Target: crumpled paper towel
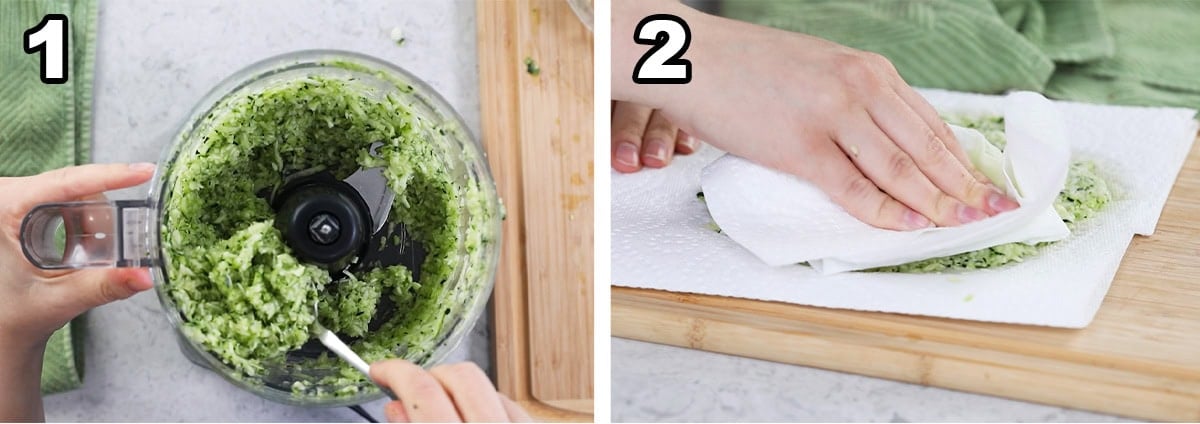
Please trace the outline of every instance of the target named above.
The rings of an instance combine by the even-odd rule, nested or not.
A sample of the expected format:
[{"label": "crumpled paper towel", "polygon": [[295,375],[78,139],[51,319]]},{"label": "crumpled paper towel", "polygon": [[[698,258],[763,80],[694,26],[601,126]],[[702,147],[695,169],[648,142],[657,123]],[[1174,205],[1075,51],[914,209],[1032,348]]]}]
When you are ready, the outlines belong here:
[{"label": "crumpled paper towel", "polygon": [[[1133,234],[1152,234],[1166,199],[1196,135],[1197,126],[1192,109],[1125,107],[1057,102],[1074,158],[1094,160],[1116,198],[1098,214],[1076,227],[1070,237],[1046,248],[1024,262],[994,269],[954,273],[910,274],[850,272],[824,276],[808,266],[771,267],[725,235],[713,231],[707,207],[696,198],[702,169],[723,153],[707,146],[691,156],[679,156],[670,167],[631,174],[612,173],[612,285],[785,302],[823,307],[899,313],[987,321],[1081,328],[1092,321]],[[1003,114],[1003,97],[923,90],[922,94],[942,112]]]},{"label": "crumpled paper towel", "polygon": [[1015,92],[1004,99],[1007,146],[1003,153],[986,141],[982,134],[966,128],[952,127],[958,139],[985,173],[994,175],[993,181],[1022,205],[1016,210],[962,226],[931,228],[915,231],[895,231],[876,228],[859,221],[835,203],[815,185],[794,176],[758,165],[736,156],[726,155],[705,168],[700,181],[710,214],[724,233],[770,265],[779,266],[805,262],[823,274],[874,268],[957,254],[1012,242],[1032,243],[1061,240],[1069,235],[1069,230],[1054,210],[1054,202],[1064,185],[1070,162],[1070,149],[1058,110],[1049,100],[1033,92]]}]

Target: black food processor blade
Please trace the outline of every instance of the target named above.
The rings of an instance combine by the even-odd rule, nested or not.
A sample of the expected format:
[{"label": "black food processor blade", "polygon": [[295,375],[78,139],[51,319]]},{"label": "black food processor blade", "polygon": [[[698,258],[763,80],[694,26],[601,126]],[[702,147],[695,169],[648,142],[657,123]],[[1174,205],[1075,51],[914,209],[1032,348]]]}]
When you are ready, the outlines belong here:
[{"label": "black food processor blade", "polygon": [[[395,197],[380,168],[360,169],[342,181],[327,171],[295,174],[284,179],[283,187],[262,189],[257,195],[269,202],[276,213],[276,227],[280,229],[286,242],[299,260],[328,269],[335,283],[348,273],[359,275],[377,268],[402,265],[409,269],[414,279],[420,279],[421,266],[427,254],[423,246],[411,237],[405,225],[387,222]],[[368,325],[368,331],[376,331],[395,314],[396,305],[390,296],[381,296],[375,315]],[[298,349],[287,354],[287,361],[315,358],[328,351],[318,340],[310,340]],[[266,375],[266,384],[281,390],[290,390],[291,381],[276,381]],[[205,366],[204,361],[185,351],[186,356],[198,365]],[[339,334],[339,338],[351,344],[360,339]]]}]

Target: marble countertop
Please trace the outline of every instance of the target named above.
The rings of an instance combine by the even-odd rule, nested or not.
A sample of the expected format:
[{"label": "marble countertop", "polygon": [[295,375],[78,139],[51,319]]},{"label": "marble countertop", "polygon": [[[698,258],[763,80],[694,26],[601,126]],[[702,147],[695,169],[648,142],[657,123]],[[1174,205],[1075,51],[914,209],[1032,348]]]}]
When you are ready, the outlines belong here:
[{"label": "marble countertop", "polygon": [[[308,49],[340,49],[364,53],[398,64],[428,82],[463,116],[473,133],[478,134],[480,118],[475,33],[475,5],[474,1],[408,0],[401,2],[368,1],[268,0],[155,1],[105,0],[100,5],[94,94],[94,162],[156,162],[187,113],[206,92],[225,77],[258,60],[286,52]],[[45,397],[46,418],[55,421],[364,421],[348,408],[300,408],[269,402],[239,389],[213,373],[189,362],[181,353],[172,330],[153,293],[141,293],[131,299],[98,308],[89,314],[84,386],[79,390]],[[490,337],[485,318],[449,360],[471,360],[489,369]],[[111,198],[144,198],[148,187],[114,193]],[[364,406],[367,411],[382,420],[382,400]],[[399,46],[390,39],[392,29],[399,27],[407,40]]]},{"label": "marble countertop", "polygon": [[897,422],[970,422],[974,421],[1061,422],[1117,422],[1125,419],[1105,415],[831,371],[617,338],[612,338],[612,418],[614,422],[675,421],[833,422],[850,421]]}]

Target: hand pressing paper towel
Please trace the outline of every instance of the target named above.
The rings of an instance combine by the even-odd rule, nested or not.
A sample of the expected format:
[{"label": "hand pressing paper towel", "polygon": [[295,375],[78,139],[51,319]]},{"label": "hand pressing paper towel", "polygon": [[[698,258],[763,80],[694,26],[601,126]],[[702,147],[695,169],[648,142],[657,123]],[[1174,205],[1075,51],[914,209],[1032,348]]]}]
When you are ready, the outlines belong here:
[{"label": "hand pressing paper towel", "polygon": [[[612,285],[619,286],[773,301],[822,307],[931,316],[960,319],[1077,328],[1090,324],[1103,300],[1133,234],[1152,235],[1166,200],[1197,135],[1193,109],[1132,107],[1054,102],[1063,116],[1074,159],[1094,162],[1113,194],[1113,200],[1094,216],[1073,227],[1070,237],[1039,249],[1037,254],[1015,263],[996,268],[923,274],[856,272],[821,275],[809,266],[770,266],[724,234],[713,231],[706,203],[697,199],[702,170],[724,153],[707,145],[694,155],[678,156],[669,167],[628,174],[612,172],[611,243]],[[945,114],[995,116],[1004,114],[1005,97],[923,89],[918,91],[938,110]]]},{"label": "hand pressing paper towel", "polygon": [[701,182],[709,212],[723,232],[768,264],[778,266],[806,262],[823,275],[901,264],[924,259],[947,256],[1013,242],[1035,243],[1060,240],[1069,236],[1069,230],[1055,211],[1053,204],[1064,185],[1071,157],[1061,115],[1053,103],[1036,93],[1017,92],[1006,96],[1004,103],[1006,149],[1002,153],[975,130],[951,126],[955,135],[977,167],[1021,205],[1018,209],[965,225],[908,231],[885,230],[867,225],[846,212],[813,184],[788,174],[754,164],[739,157],[727,154],[704,169]]}]

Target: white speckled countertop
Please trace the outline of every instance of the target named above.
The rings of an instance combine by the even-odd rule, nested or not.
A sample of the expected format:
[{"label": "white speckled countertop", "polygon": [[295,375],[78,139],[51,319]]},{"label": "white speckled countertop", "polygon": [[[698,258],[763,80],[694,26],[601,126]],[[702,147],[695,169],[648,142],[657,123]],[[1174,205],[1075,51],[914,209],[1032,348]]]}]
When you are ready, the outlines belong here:
[{"label": "white speckled countertop", "polygon": [[824,421],[941,422],[1005,421],[1028,422],[1116,422],[1122,418],[856,375],[612,337],[612,418],[614,422],[675,421],[709,422],[713,421],[794,422]]},{"label": "white speckled countertop", "polygon": [[[480,118],[475,33],[475,5],[474,1],[416,0],[397,1],[223,0],[196,1],[104,0],[100,6],[95,82],[93,161],[98,162],[156,161],[186,114],[213,85],[246,65],[277,54],[304,49],[325,48],[358,51],[396,63],[428,82],[462,115],[473,133],[478,134]],[[44,401],[48,421],[364,421],[348,408],[301,408],[272,403],[245,392],[184,358],[154,293],[142,293],[131,299],[95,309],[89,316],[84,386],[80,390],[48,396]],[[470,359],[489,369],[489,330],[485,319],[449,360],[456,361]],[[393,27],[400,27],[408,41],[398,47],[389,37]],[[109,196],[113,198],[145,197],[146,187]],[[367,411],[382,420],[381,400],[364,406]]]}]

